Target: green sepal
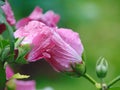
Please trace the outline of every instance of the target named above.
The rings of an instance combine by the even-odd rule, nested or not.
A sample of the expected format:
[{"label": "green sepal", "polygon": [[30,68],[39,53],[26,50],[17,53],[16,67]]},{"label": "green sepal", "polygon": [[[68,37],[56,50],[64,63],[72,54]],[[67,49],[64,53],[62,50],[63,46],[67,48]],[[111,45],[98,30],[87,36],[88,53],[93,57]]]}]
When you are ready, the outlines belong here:
[{"label": "green sepal", "polygon": [[84,49],[84,52],[82,54],[82,59],[85,63],[86,59],[86,54]]},{"label": "green sepal", "polygon": [[72,65],[71,65],[74,72],[81,76],[83,76],[86,72],[86,66],[84,61],[82,61],[82,62],[78,64],[77,62],[74,66]]},{"label": "green sepal", "polygon": [[15,61],[17,63],[24,64],[28,63],[26,59],[25,58],[25,57],[31,49],[30,47],[31,46],[27,44],[22,46],[21,46],[17,48],[18,50],[18,55]]}]

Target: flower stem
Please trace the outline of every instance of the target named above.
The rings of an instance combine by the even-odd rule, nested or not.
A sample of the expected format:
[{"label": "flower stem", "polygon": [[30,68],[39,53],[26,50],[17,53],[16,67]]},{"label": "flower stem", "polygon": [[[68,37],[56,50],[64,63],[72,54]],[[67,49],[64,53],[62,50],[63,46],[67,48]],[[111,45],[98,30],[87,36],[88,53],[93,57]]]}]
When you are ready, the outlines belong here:
[{"label": "flower stem", "polygon": [[5,90],[2,88],[5,88],[6,79],[5,68],[4,70],[4,65],[0,60],[0,90]]},{"label": "flower stem", "polygon": [[89,74],[85,73],[83,77],[84,77],[94,85],[97,83]]},{"label": "flower stem", "polygon": [[103,78],[101,78],[101,89],[99,90],[108,90],[107,87],[107,86],[104,82]]},{"label": "flower stem", "polygon": [[111,81],[108,85],[108,89],[109,88],[113,85],[120,80],[120,76],[117,77]]},{"label": "flower stem", "polygon": [[104,90],[103,85],[103,78],[101,78],[101,89]]}]

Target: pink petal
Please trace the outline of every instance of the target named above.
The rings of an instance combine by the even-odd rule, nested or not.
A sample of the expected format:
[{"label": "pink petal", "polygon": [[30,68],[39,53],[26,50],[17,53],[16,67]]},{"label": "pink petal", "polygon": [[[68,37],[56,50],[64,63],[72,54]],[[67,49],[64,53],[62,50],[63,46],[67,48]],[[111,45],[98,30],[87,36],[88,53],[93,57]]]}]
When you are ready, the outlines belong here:
[{"label": "pink petal", "polygon": [[[52,31],[54,31],[50,28],[46,26],[42,27],[38,30],[40,30],[38,36],[37,34],[35,38],[33,38],[32,45],[33,43],[33,48],[31,52],[30,52],[28,57],[28,61],[35,61],[40,59],[43,58],[44,54],[45,55],[44,51],[45,53],[47,49],[50,49],[48,48],[52,46],[50,42],[51,37],[52,35]],[[46,57],[49,57],[48,53],[47,55],[46,53]]]},{"label": "pink petal", "polygon": [[16,29],[20,29],[19,28],[24,26],[28,24],[29,20],[30,21],[32,20],[29,18],[24,18],[20,20],[19,20],[16,25]]},{"label": "pink petal", "polygon": [[15,81],[16,83],[16,90],[36,90],[35,85],[35,81],[27,81],[17,80]]},{"label": "pink petal", "polygon": [[31,21],[28,23],[29,24],[24,27],[19,28],[14,34],[15,37],[18,38],[25,37],[25,38],[22,43],[23,44],[32,44],[30,45],[34,47],[32,48],[31,52],[28,54],[27,59],[28,57],[28,61],[35,61],[40,59],[43,58],[44,54],[43,56],[43,52],[45,52],[45,50],[49,47],[50,43],[50,38],[52,34],[52,32],[53,30],[49,27],[42,23],[38,21]]},{"label": "pink petal", "polygon": [[9,65],[7,65],[6,68],[6,79],[9,80],[14,74],[13,70],[11,69]]},{"label": "pink petal", "polygon": [[3,10],[6,16],[8,22],[12,25],[13,25],[17,22],[16,21],[14,17],[14,14],[13,13],[10,5],[7,0],[5,1],[5,5],[1,6],[1,7]]},{"label": "pink petal", "polygon": [[70,29],[61,28],[57,30],[57,31],[64,41],[70,45],[74,50],[75,48],[75,50],[80,56],[82,54],[84,49],[83,50],[83,45],[82,44],[78,33],[76,32],[74,32]]},{"label": "pink petal", "polygon": [[52,11],[47,11],[42,17],[41,19],[43,23],[44,22],[46,25],[54,27],[54,25],[55,27],[58,22],[60,18],[61,17],[57,14],[56,14]]},{"label": "pink petal", "polygon": [[34,37],[36,37],[36,35],[38,35],[42,29],[41,28],[45,26],[46,26],[46,25],[40,22],[36,21],[31,21],[25,26],[20,28],[14,32],[15,39],[16,38],[20,38],[27,37],[23,40],[22,44],[31,44]]},{"label": "pink petal", "polygon": [[54,32],[54,34],[51,39],[53,41],[51,43],[55,45],[46,53],[50,54],[51,57],[50,58],[46,58],[47,61],[58,71],[72,71],[72,69],[70,65],[76,63],[81,63],[82,61],[81,56],[76,52],[74,48],[73,48],[68,44],[60,37],[58,33]]},{"label": "pink petal", "polygon": [[29,22],[33,20],[37,20],[40,19],[41,15],[42,17],[42,9],[38,7],[36,7],[33,11],[29,16],[29,17],[24,18],[18,21],[16,25],[16,28],[19,29],[19,28],[24,26],[28,24]]},{"label": "pink petal", "polygon": [[[49,34],[44,35],[44,36],[41,34],[38,35],[38,36],[34,38],[33,42],[32,42],[34,46],[33,47],[32,51],[29,53],[28,57],[28,61],[31,61],[29,62],[34,61],[44,58],[44,56],[49,57],[50,57],[49,54],[45,53],[48,48],[49,50],[50,44],[50,39]],[[48,33],[50,33],[49,31]]]},{"label": "pink petal", "polygon": [[30,15],[29,18],[35,20],[37,20],[41,18],[42,14],[42,9],[38,7],[36,7]]}]

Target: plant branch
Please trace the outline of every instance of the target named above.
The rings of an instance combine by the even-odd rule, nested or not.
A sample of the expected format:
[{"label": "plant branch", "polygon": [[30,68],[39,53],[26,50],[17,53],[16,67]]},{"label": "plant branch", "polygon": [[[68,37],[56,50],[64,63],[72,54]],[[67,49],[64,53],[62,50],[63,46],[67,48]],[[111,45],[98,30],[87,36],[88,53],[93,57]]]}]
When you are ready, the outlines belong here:
[{"label": "plant branch", "polygon": [[82,77],[84,77],[94,85],[97,83],[89,74],[85,73],[86,74]]},{"label": "plant branch", "polygon": [[120,76],[117,77],[110,82],[107,87],[109,88],[113,85],[120,80]]}]

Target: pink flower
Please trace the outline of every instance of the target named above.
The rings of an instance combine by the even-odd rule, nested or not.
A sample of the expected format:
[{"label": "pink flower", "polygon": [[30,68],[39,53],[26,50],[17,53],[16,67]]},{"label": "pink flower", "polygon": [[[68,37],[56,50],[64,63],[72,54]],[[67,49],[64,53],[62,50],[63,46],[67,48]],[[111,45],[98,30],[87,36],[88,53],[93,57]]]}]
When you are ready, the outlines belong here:
[{"label": "pink flower", "polygon": [[[35,88],[37,86],[35,85],[35,81],[32,80],[29,80],[30,81],[16,80],[15,78],[14,80],[10,81],[10,84],[9,81],[5,84],[9,86],[11,85],[13,86],[12,88],[15,88],[15,90],[37,90]],[[13,70],[11,68],[9,65],[6,66],[6,79],[9,80],[14,74]],[[11,84],[11,83],[13,83]],[[15,84],[15,85],[14,85]],[[15,87],[14,87],[15,86]]]},{"label": "pink flower", "polygon": [[64,29],[63,28],[55,30],[58,32],[54,32],[54,33],[51,39],[51,43],[53,44],[53,47],[47,51],[47,55],[48,53],[50,57],[46,57],[46,60],[52,65],[55,70],[60,71],[68,71],[68,72],[72,71],[71,65],[80,64],[82,63],[82,58],[81,58],[83,51],[83,47],[80,39],[78,33],[74,32],[73,31],[69,29]]},{"label": "pink flower", "polygon": [[38,21],[31,21],[28,23],[29,24],[25,26],[18,29],[14,34],[15,37],[17,38],[21,38],[25,37],[25,38],[22,43],[22,45],[26,44],[30,44],[32,48],[31,52],[27,55],[28,62],[29,60],[30,62],[33,61],[40,60],[38,59],[44,58],[43,52],[45,52],[48,47],[49,49],[50,43],[50,38],[52,34],[52,32],[53,30],[49,27],[42,23]]},{"label": "pink flower", "polygon": [[[1,6],[2,9],[5,14],[7,22],[11,25],[14,25],[16,22],[14,16],[14,15],[10,6],[10,5],[7,0],[5,0],[5,5]],[[4,32],[6,29],[6,28],[5,24],[0,24],[0,33],[1,35],[3,31]]]},{"label": "pink flower", "polygon": [[6,68],[6,79],[9,80],[14,74],[13,70],[11,69],[9,65],[7,65]]},{"label": "pink flower", "polygon": [[58,17],[60,16],[56,14],[52,11],[49,11],[44,14],[42,13],[42,9],[38,7],[36,7],[33,11],[28,17],[24,18],[17,22],[16,27],[17,29],[28,24],[28,22],[35,20],[41,22],[42,22],[47,25],[53,27],[55,27],[58,22],[60,17]]},{"label": "pink flower", "polygon": [[17,80],[15,81],[16,85],[16,90],[36,90],[35,85],[35,81],[31,80],[32,81],[27,81]]},{"label": "pink flower", "polygon": [[45,58],[57,71],[72,71],[71,65],[73,65],[77,63],[82,63],[82,58],[81,58],[83,50],[83,47],[79,37],[78,33],[74,32],[73,31],[69,29],[65,29],[61,28],[62,29],[53,28],[49,27],[42,23],[38,21],[31,21],[25,26],[18,29],[14,34],[16,38],[18,38],[25,37],[25,38],[22,43],[23,44],[31,44],[32,48],[32,49],[28,55],[27,59],[31,62],[31,61],[35,61],[41,59],[41,58]]},{"label": "pink flower", "polygon": [[6,18],[10,25],[14,25],[16,22],[15,17],[14,19],[14,14],[13,13],[10,5],[7,0],[5,0],[5,5],[1,6],[1,7],[3,10],[6,16]]},{"label": "pink flower", "polygon": [[55,27],[59,20],[60,19],[59,15],[56,14],[52,11],[48,11],[41,17],[41,21],[45,23],[47,25],[53,27]]}]

